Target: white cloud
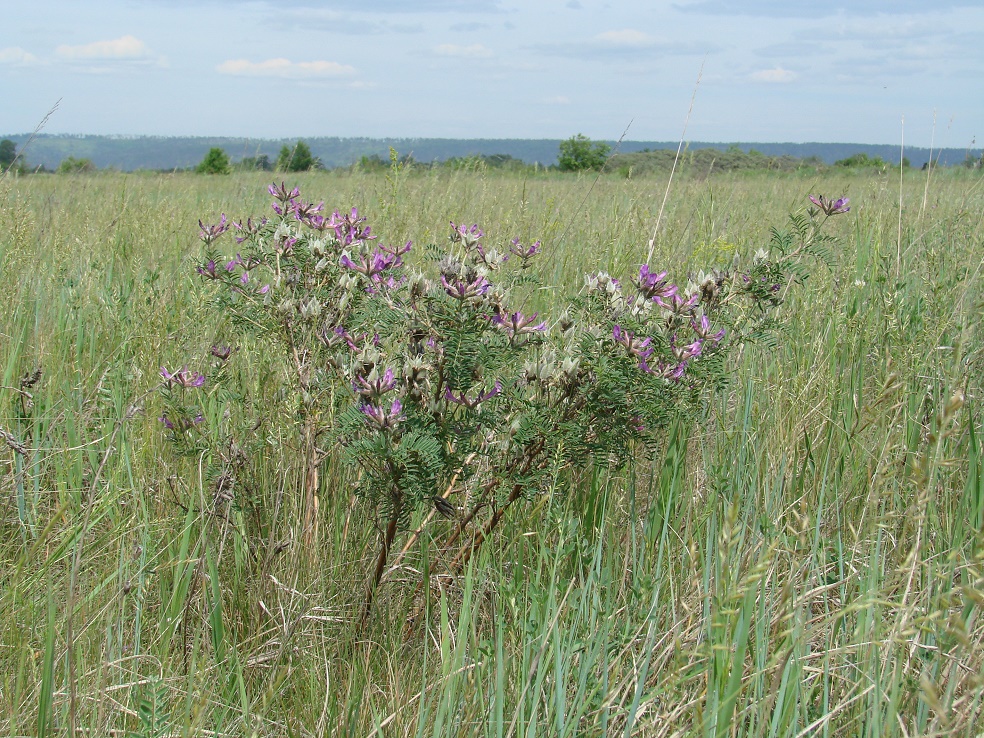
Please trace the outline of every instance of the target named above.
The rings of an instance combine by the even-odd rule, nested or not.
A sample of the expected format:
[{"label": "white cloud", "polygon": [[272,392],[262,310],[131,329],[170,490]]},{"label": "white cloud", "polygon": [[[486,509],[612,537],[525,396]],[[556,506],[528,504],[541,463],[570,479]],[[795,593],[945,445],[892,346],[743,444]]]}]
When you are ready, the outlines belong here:
[{"label": "white cloud", "polygon": [[356,71],[354,67],[336,62],[319,60],[302,62],[293,62],[285,58],[275,58],[259,62],[253,62],[242,59],[225,61],[216,68],[219,73],[237,76],[272,77],[291,79],[324,79],[335,78],[352,75]]},{"label": "white cloud", "polygon": [[492,52],[488,48],[481,44],[476,44],[470,45],[442,44],[433,49],[437,54],[443,56],[466,58],[487,58],[493,56]]},{"label": "white cloud", "polygon": [[147,59],[151,56],[151,52],[144,42],[131,35],[125,35],[118,39],[73,46],[69,45],[59,45],[55,50],[56,56],[68,60],[138,60]]},{"label": "white cloud", "polygon": [[16,66],[25,66],[37,63],[38,59],[33,55],[19,47],[9,47],[0,49],[0,64],[8,64]]},{"label": "white cloud", "polygon": [[771,83],[788,83],[794,81],[797,77],[796,73],[777,66],[776,68],[756,71],[750,75],[752,79],[762,82]]},{"label": "white cloud", "polygon": [[560,95],[549,97],[543,99],[543,103],[551,105],[568,105],[572,102],[568,97]]},{"label": "white cloud", "polygon": [[647,34],[636,30],[628,29],[603,32],[595,37],[597,40],[609,45],[621,47],[640,47],[652,45],[653,41]]}]

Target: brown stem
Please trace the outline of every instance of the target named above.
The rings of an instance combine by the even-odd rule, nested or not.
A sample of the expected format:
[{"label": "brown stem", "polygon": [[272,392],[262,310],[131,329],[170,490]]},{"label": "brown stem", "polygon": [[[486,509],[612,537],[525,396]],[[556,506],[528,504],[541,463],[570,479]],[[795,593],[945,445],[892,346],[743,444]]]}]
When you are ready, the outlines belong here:
[{"label": "brown stem", "polygon": [[468,545],[463,545],[449,565],[452,574],[456,575],[460,573],[468,563],[473,554],[478,550],[500,522],[508,507],[520,497],[523,489],[522,485],[516,483],[504,504],[496,509],[493,514],[472,538]]},{"label": "brown stem", "polygon": [[303,432],[304,436],[303,440],[305,467],[303,489],[304,505],[303,503],[304,515],[302,528],[305,544],[309,550],[313,542],[315,530],[315,516],[318,505],[317,490],[318,492],[320,459],[316,444],[317,432],[313,418],[309,416],[305,422]]},{"label": "brown stem", "polygon": [[373,604],[374,596],[385,568],[390,548],[396,536],[402,504],[402,494],[395,490],[393,510],[389,523],[385,532],[372,579],[367,590],[362,620],[363,627],[368,620]]},{"label": "brown stem", "polygon": [[[515,483],[508,498],[502,505],[495,508],[493,514],[474,535],[471,539],[462,545],[448,567],[451,575],[458,575],[468,563],[475,552],[479,550],[503,518],[507,509],[520,497],[524,488],[522,484]],[[461,522],[446,543],[446,549],[456,543],[464,532],[467,525],[487,503],[480,501]],[[545,442],[542,438],[534,445],[529,447],[523,458],[521,473],[525,475],[532,467],[535,460],[545,448]],[[407,621],[406,632],[410,632],[420,618],[426,607],[426,596],[423,604],[421,604]],[[489,494],[498,483],[494,480],[485,487],[485,495]],[[424,588],[424,582],[419,582],[415,594],[419,593]]]}]

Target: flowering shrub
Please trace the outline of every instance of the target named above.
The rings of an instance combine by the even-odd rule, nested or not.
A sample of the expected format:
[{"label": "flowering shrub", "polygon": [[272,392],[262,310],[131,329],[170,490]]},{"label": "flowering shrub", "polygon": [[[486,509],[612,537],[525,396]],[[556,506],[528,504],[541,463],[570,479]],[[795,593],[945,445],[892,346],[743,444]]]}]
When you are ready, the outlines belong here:
[{"label": "flowering shrub", "polygon": [[[541,243],[495,242],[476,225],[451,223],[447,248],[430,248],[431,271],[409,270],[405,261],[413,244],[384,245],[356,209],[329,213],[283,184],[271,186],[273,217],[199,226],[206,253],[197,271],[214,290],[213,307],[237,327],[279,347],[297,406],[296,423],[305,461],[303,528],[310,541],[324,447],[342,447],[345,461],[359,471],[357,492],[382,536],[365,603],[367,615],[397,534],[431,512],[456,520],[445,540],[452,572],[459,571],[496,528],[512,504],[563,482],[567,470],[580,470],[590,463],[622,465],[641,447],[656,447],[673,420],[688,418],[727,377],[728,361],[744,343],[769,337],[775,328],[775,313],[791,283],[805,278],[804,255],[823,256],[828,241],[816,216],[847,212],[847,200],[810,199],[821,209],[792,217],[790,231],[774,231],[769,250],[761,249],[747,267],[696,273],[686,284],[671,282],[668,274],[645,264],[626,279],[592,273],[556,318],[525,310],[524,302],[536,280],[529,267],[542,251]],[[203,413],[187,397],[209,379],[185,368],[171,372],[162,368],[166,409],[160,419],[177,442],[189,434],[207,435]],[[214,244],[229,231],[238,243],[235,255],[221,255]],[[223,372],[232,348],[212,347],[216,372]],[[232,449],[233,443],[216,435],[212,444]]]}]

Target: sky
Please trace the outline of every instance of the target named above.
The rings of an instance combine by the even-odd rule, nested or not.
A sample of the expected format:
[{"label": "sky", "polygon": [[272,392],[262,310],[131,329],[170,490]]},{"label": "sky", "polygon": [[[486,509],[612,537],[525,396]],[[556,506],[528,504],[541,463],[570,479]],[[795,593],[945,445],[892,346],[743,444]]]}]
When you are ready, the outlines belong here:
[{"label": "sky", "polygon": [[33,131],[57,101],[58,107],[44,126],[45,133],[234,136],[257,138],[317,137],[566,138],[578,132],[597,139],[658,141],[833,142],[979,147],[984,135],[984,0],[869,0],[809,2],[794,0],[303,0],[272,2],[265,0],[38,0],[4,3],[0,28],[0,135]]}]

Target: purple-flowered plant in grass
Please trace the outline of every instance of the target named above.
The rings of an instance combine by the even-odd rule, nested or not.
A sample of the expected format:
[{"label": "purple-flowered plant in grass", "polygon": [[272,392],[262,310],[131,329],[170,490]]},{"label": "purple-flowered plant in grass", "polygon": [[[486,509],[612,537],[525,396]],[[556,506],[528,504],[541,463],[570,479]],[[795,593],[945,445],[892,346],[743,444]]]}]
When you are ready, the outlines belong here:
[{"label": "purple-flowered plant in grass", "polygon": [[[544,246],[453,221],[445,251],[425,266],[409,240],[387,247],[356,207],[329,210],[302,199],[298,188],[271,184],[273,217],[236,220],[238,250],[234,255],[213,253],[214,231],[198,271],[217,317],[252,337],[236,355],[217,339],[207,383],[186,369],[163,373],[171,399],[160,420],[177,441],[215,437],[211,458],[226,458],[249,437],[269,455],[268,437],[294,438],[287,448],[300,470],[299,526],[303,543],[318,546],[316,514],[336,485],[320,481],[321,467],[329,459],[352,468],[356,494],[364,503],[366,524],[379,532],[379,547],[368,579],[363,611],[367,616],[399,533],[413,523],[425,526],[441,548],[443,572],[457,575],[496,530],[511,506],[549,490],[557,494],[590,464],[622,466],[660,444],[671,423],[690,424],[709,395],[727,382],[730,356],[770,327],[787,288],[805,275],[805,256],[815,256],[826,241],[816,217],[848,212],[847,200],[812,199],[821,210],[793,215],[789,231],[776,231],[768,249],[747,260],[673,282],[667,270],[646,263],[622,281],[602,271],[587,276],[580,292],[553,295],[559,318],[553,320],[539,302],[544,291],[534,268]],[[249,403],[250,392],[232,389],[233,366],[247,347],[283,386],[239,411],[178,406],[178,395],[198,396],[212,402]],[[244,419],[239,429],[193,421],[199,417]],[[268,540],[272,521],[259,520],[255,534]],[[188,430],[176,437],[179,416]]]},{"label": "purple-flowered plant in grass", "polygon": [[205,376],[197,372],[190,371],[186,366],[181,369],[170,373],[163,365],[160,369],[160,373],[168,387],[195,388],[200,387],[205,384],[206,379]]},{"label": "purple-flowered plant in grass", "polygon": [[816,196],[810,195],[809,200],[821,210],[825,215],[829,216],[846,213],[850,211],[849,202],[849,198],[843,197],[833,200],[829,200],[822,195]]},{"label": "purple-flowered plant in grass", "polygon": [[199,220],[199,225],[200,231],[199,236],[206,246],[209,246],[224,233],[228,230],[230,226],[224,213],[222,213],[219,224],[204,224],[202,220]]}]

